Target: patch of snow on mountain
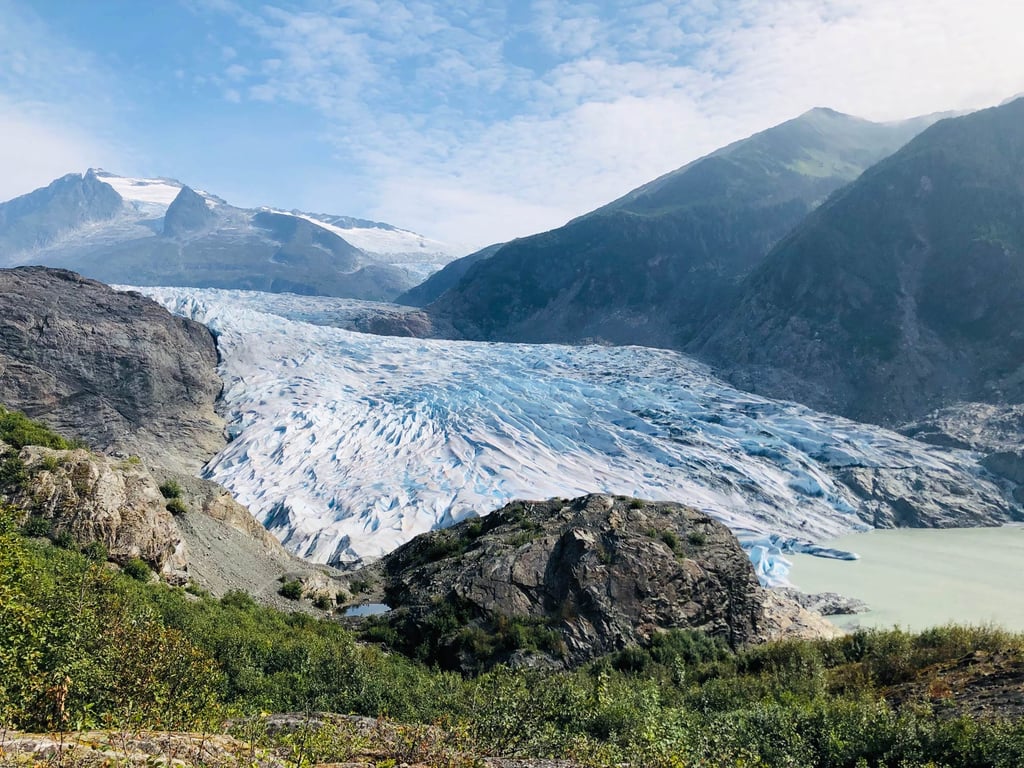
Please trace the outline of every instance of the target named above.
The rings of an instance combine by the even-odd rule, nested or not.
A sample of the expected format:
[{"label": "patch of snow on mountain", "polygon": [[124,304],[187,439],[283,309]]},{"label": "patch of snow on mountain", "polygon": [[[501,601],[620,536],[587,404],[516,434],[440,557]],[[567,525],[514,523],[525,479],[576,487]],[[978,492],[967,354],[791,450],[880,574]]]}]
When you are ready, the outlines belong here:
[{"label": "patch of snow on mountain", "polygon": [[301,217],[336,234],[358,248],[369,253],[392,256],[403,256],[437,262],[439,255],[444,264],[463,254],[440,242],[412,232],[396,228],[372,227],[340,227],[307,214],[300,214]]},{"label": "patch of snow on mountain", "polygon": [[126,201],[159,206],[166,208],[171,204],[180,191],[182,184],[164,179],[147,179],[123,177],[101,171],[96,171],[97,177],[110,186]]},{"label": "patch of snow on mountain", "polygon": [[[381,555],[422,532],[492,510],[515,498],[571,497],[595,491],[685,502],[712,513],[754,546],[769,545],[773,557],[786,549],[786,536],[817,542],[863,526],[856,514],[860,501],[835,476],[841,467],[912,467],[961,483],[986,484],[969,455],[927,446],[887,431],[735,390],[712,376],[706,367],[674,352],[644,348],[477,343],[370,336],[303,322],[315,310],[303,297],[266,297],[254,292],[142,288],[170,310],[207,324],[218,336],[226,413],[234,439],[207,467],[208,476],[224,485],[295,553],[322,563]],[[779,559],[766,559],[763,578],[779,580]]]}]

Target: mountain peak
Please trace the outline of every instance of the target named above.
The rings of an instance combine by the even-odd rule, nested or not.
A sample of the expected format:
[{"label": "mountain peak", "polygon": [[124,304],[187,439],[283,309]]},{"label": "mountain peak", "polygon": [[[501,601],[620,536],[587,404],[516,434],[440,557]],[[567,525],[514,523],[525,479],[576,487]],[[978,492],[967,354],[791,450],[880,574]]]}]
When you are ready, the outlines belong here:
[{"label": "mountain peak", "polygon": [[166,237],[180,237],[205,231],[211,227],[216,221],[216,217],[207,200],[184,184],[168,208],[164,218],[162,234]]}]

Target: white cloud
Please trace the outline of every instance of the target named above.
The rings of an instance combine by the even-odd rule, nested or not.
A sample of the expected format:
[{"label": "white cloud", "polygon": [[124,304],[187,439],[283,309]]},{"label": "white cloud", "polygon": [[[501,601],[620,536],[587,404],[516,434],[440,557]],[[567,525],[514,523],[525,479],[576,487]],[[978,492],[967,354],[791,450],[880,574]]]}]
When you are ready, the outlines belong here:
[{"label": "white cloud", "polygon": [[[279,110],[301,115],[303,138],[281,135],[285,141],[325,142],[335,154],[308,164],[296,205],[382,219],[438,237],[481,244],[552,228],[708,151],[820,105],[886,121],[933,111],[987,106],[1024,89],[1024,57],[1019,56],[1018,31],[1024,27],[1024,5],[995,0],[742,0],[522,0],[308,0],[262,4],[215,0],[181,0],[184,6],[216,17],[207,70],[178,69],[173,76],[221,95],[225,109]],[[4,135],[2,195],[16,194],[70,170],[98,163],[130,168],[131,158],[117,157],[103,137],[118,117],[112,94],[126,94],[98,56],[53,38],[36,15],[0,0],[0,129]],[[162,157],[163,147],[148,147],[168,174],[194,158]],[[289,176],[289,168],[268,168],[268,176]],[[224,165],[224,189],[230,189],[232,169]],[[216,177],[202,182],[216,190]]]},{"label": "white cloud", "polygon": [[[594,3],[534,0],[524,21],[511,22],[500,3],[477,3],[460,18],[441,2],[338,2],[336,12],[287,12],[278,8],[239,17],[272,50],[248,91],[249,98],[299,103],[319,110],[330,124],[323,129],[345,159],[358,158],[366,213],[440,236],[482,244],[556,226],[706,152],[819,105],[875,119],[890,120],[933,111],[982,107],[1024,87],[1024,58],[1018,54],[1018,32],[1024,25],[1024,6],[999,0],[902,0],[765,0],[644,2]],[[501,47],[517,35],[529,35],[548,62],[535,72],[509,63]],[[475,13],[479,24],[465,23]]]}]

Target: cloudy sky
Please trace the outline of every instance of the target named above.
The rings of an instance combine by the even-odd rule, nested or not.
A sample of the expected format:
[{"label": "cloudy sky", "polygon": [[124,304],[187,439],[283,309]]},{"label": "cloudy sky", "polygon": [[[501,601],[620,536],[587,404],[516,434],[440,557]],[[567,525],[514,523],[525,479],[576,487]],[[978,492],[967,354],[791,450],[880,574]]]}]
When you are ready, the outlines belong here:
[{"label": "cloudy sky", "polygon": [[95,166],[126,175],[168,175],[244,206],[267,205],[380,219],[452,242],[479,245],[549,229],[723,144],[822,105],[880,121],[932,112],[990,106],[1024,90],[1024,56],[1019,55],[1024,3],[1008,0],[600,0],[581,2],[562,0],[268,0],[0,0],[0,200],[32,190],[57,176]]}]

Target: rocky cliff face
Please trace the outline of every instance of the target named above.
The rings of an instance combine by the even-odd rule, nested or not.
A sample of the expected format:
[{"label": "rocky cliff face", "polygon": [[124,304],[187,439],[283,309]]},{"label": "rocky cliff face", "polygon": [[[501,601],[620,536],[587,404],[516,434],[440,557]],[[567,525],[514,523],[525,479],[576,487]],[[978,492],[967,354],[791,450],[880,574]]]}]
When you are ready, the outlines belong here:
[{"label": "rocky cliff face", "polygon": [[394,609],[387,620],[417,644],[421,639],[443,665],[466,668],[490,655],[490,661],[520,661],[532,651],[570,666],[651,638],[653,633],[672,628],[698,629],[736,646],[756,642],[774,630],[794,632],[802,620],[804,631],[829,631],[792,606],[772,606],[771,617],[766,616],[766,592],[759,586],[749,559],[729,529],[698,511],[680,504],[643,502],[594,494],[571,501],[516,502],[485,517],[417,537],[367,570],[382,582],[386,600]]},{"label": "rocky cliff face", "polygon": [[9,251],[32,251],[45,247],[58,240],[65,234],[81,226],[114,218],[122,209],[122,199],[110,186],[101,182],[93,171],[83,175],[69,174],[53,182],[48,186],[0,205],[0,264]]},{"label": "rocky cliff face", "polygon": [[59,432],[82,439],[92,447],[105,452],[117,451],[147,457],[164,466],[194,472],[224,445],[223,422],[213,409],[222,385],[216,373],[217,353],[214,338],[203,325],[172,315],[154,302],[139,295],[122,293],[70,272],[37,267],[0,270],[0,397],[5,404],[43,422]]},{"label": "rocky cliff face", "polygon": [[[308,602],[289,601],[278,594],[282,577],[301,581],[308,598],[320,594],[331,597],[349,585],[334,569],[305,562],[287,552],[226,490],[212,482],[162,468],[152,468],[137,458],[120,459],[99,455],[86,449],[60,450],[28,445],[17,452],[0,441],[0,501],[15,508],[17,521],[23,525],[31,519],[44,520],[48,536],[56,541],[66,533],[78,549],[97,542],[102,543],[110,560],[122,566],[135,557],[145,561],[161,579],[177,585],[191,582],[218,597],[236,588],[247,592],[260,601],[283,610],[312,610]],[[176,486],[173,513],[162,489],[168,482]]]},{"label": "rocky cliff face", "polygon": [[212,227],[215,223],[217,218],[204,198],[187,186],[183,186],[168,208],[164,217],[162,233],[165,237],[183,238],[200,234]]},{"label": "rocky cliff face", "polygon": [[[79,547],[98,542],[104,545],[111,560],[123,565],[133,558],[141,558],[166,580],[182,583],[187,580],[188,550],[154,478],[139,460],[115,460],[83,449],[59,450],[27,445],[18,452],[16,460],[23,467],[21,477],[12,482],[8,480],[0,489],[0,498],[20,510],[22,522],[31,517],[47,520],[53,536],[68,533]],[[12,459],[9,447],[0,442],[0,453],[9,463]]]}]

